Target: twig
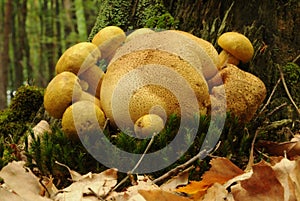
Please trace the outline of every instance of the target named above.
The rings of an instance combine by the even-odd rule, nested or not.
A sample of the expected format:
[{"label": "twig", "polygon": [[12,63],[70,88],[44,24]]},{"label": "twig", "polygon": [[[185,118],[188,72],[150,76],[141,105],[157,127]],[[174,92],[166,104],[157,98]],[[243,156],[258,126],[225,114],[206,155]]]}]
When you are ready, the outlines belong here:
[{"label": "twig", "polygon": [[[249,161],[245,170],[246,172],[251,170],[252,167],[254,163],[254,147],[257,136],[260,130],[261,130],[259,126],[256,131],[253,139],[251,144],[251,148],[250,152]],[[245,130],[249,136],[249,134],[248,130],[246,127]]]},{"label": "twig", "polygon": [[103,196],[101,197],[105,199],[110,193],[114,191],[118,188],[124,183],[125,183],[130,176],[138,167],[147,153],[154,141],[154,139],[156,135],[156,133],[153,133],[153,134],[150,141],[147,146],[144,152],[137,163],[132,170],[128,172],[126,177],[121,180],[115,187],[111,188],[111,190]]},{"label": "twig", "polygon": [[295,63],[300,57],[300,53],[295,59],[294,58],[292,62]]},{"label": "twig", "polygon": [[208,150],[205,149],[201,151],[196,155],[192,158],[183,164],[176,167],[166,173],[158,178],[154,180],[153,179],[153,183],[158,183],[176,174],[180,171],[184,170],[185,169],[193,163],[200,158],[201,158],[209,154],[209,153],[214,149],[212,148]]},{"label": "twig", "polygon": [[285,106],[288,104],[285,102],[275,108],[270,112],[266,115],[267,117],[273,115],[273,113]]},{"label": "twig", "polygon": [[88,189],[92,194],[93,195],[96,197],[97,197],[98,200],[105,201],[105,200],[94,191],[89,187]]},{"label": "twig", "polygon": [[256,117],[256,120],[258,118],[269,104],[271,100],[271,99],[275,92],[277,87],[278,87],[279,84],[282,78],[279,78],[272,91],[266,103],[260,111]]},{"label": "twig", "polygon": [[284,78],[284,75],[280,67],[278,65],[278,67],[282,81],[283,85],[288,96],[291,102],[295,108],[297,113],[298,113],[298,116],[300,116],[300,111],[297,106],[292,97],[289,91]]},{"label": "twig", "polygon": [[151,138],[151,139],[146,148],[143,154],[135,166],[130,172],[130,173],[134,173],[134,172],[138,167],[143,159],[150,148],[154,141],[154,139],[156,135],[156,133],[154,133]]}]

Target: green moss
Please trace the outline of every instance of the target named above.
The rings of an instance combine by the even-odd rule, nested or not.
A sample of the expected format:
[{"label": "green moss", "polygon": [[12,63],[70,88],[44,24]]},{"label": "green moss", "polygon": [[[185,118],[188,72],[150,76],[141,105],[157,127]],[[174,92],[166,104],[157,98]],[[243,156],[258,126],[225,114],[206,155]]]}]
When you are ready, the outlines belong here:
[{"label": "green moss", "polygon": [[70,175],[67,169],[55,163],[57,161],[64,164],[68,166],[72,169],[82,174],[92,171],[93,172],[97,172],[101,171],[105,169],[105,167],[100,165],[85,149],[80,142],[72,141],[65,135],[61,129],[60,123],[57,123],[51,126],[52,134],[46,133],[35,138],[32,131],[28,134],[33,138],[32,142],[29,147],[27,139],[25,139],[26,145],[25,149],[28,160],[27,166],[31,168],[37,167],[42,174],[43,175],[52,175],[56,179],[61,181],[61,182],[59,187],[65,187],[71,183],[65,178],[70,178]]},{"label": "green moss", "polygon": [[17,144],[17,141],[24,133],[28,128],[29,124],[33,123],[37,113],[43,104],[43,89],[33,86],[22,86],[16,91],[16,94],[13,98],[11,103],[7,109],[1,111],[0,116],[0,134],[5,137],[9,136],[14,139]]},{"label": "green moss", "polygon": [[293,98],[296,103],[296,104],[300,105],[300,68],[297,64],[290,62],[288,63],[282,67],[286,83]]},{"label": "green moss", "polygon": [[104,0],[100,0],[99,3],[100,7],[99,8],[99,12],[94,26],[92,29],[87,41],[91,41],[94,35],[101,29],[107,26],[114,25],[114,26],[118,26],[124,30],[124,31],[128,30],[128,29],[130,25],[130,13],[132,9],[130,1],[116,0],[112,0],[108,1]]},{"label": "green moss", "polygon": [[139,3],[139,4],[137,8],[137,15],[136,13],[137,20],[137,24],[142,27],[154,28],[159,29],[176,29],[178,26],[178,21],[175,20],[173,16],[169,13],[163,4],[164,3],[160,0],[144,0]]}]

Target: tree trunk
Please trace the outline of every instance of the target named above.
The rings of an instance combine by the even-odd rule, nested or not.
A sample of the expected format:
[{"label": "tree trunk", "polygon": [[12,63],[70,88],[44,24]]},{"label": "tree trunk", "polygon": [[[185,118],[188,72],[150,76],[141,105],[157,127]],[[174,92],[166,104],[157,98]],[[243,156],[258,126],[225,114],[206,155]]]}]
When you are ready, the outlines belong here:
[{"label": "tree trunk", "polygon": [[6,108],[7,104],[7,94],[6,94],[8,83],[8,72],[9,62],[9,50],[10,34],[12,30],[12,18],[13,2],[11,1],[6,1],[5,8],[4,26],[3,43],[3,47],[1,65],[0,71],[1,69],[0,76],[0,81],[1,79],[0,86],[0,109],[2,109]]},{"label": "tree trunk", "polygon": [[[250,63],[238,65],[240,68],[257,76],[265,83],[269,96],[273,88],[279,77],[278,66],[282,67],[292,61],[299,64],[300,59],[295,59],[300,53],[300,4],[299,0],[278,1],[274,0],[259,1],[253,0],[228,0],[224,1],[208,0],[135,0],[131,1],[115,0],[111,1],[105,0],[99,0],[100,5],[98,17],[94,27],[89,36],[89,41],[99,29],[109,25],[118,25],[126,31],[140,27],[161,28],[174,28],[186,31],[211,42],[220,53],[220,48],[216,43],[218,37],[223,33],[227,31],[236,31],[244,34],[251,40],[255,49],[254,57]],[[273,98],[281,97],[285,92],[282,88]],[[299,97],[297,104],[300,104],[300,93],[294,95]],[[163,18],[165,24],[161,24]]]}]

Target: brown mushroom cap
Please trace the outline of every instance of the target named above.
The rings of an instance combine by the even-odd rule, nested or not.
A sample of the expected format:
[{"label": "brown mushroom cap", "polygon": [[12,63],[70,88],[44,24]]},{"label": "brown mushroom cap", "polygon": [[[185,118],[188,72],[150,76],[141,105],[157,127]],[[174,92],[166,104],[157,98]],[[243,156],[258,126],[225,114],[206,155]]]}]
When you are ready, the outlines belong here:
[{"label": "brown mushroom cap", "polygon": [[119,48],[126,38],[126,34],[125,33],[120,27],[114,26],[107,26],[99,31],[93,38],[92,41],[92,43],[96,45],[100,50],[103,58],[105,59],[109,57],[115,52],[117,48]]},{"label": "brown mushroom cap", "polygon": [[152,137],[153,133],[158,134],[164,127],[164,120],[159,116],[155,114],[146,114],[138,119],[135,123],[134,128],[135,135],[139,138],[145,138]]},{"label": "brown mushroom cap", "polygon": [[47,112],[52,116],[56,118],[61,118],[66,108],[72,104],[72,100],[78,100],[81,96],[82,91],[81,86],[80,86],[78,77],[74,74],[66,71],[59,74],[54,77],[49,83],[45,91],[44,98],[44,106]]},{"label": "brown mushroom cap", "polygon": [[238,59],[245,63],[251,60],[253,56],[254,52],[254,49],[250,40],[244,35],[240,33],[236,32],[226,32],[219,37],[217,43],[218,41],[219,46],[231,54]]},{"label": "brown mushroom cap", "polygon": [[89,68],[90,67],[95,65],[100,58],[101,57],[101,53],[96,45],[92,43],[88,42],[81,42],[72,46],[65,51],[61,56],[58,61],[56,65],[56,74],[58,74],[65,71],[68,71],[72,72],[77,75],[83,72]]},{"label": "brown mushroom cap", "polygon": [[105,123],[105,116],[102,110],[97,106],[93,103],[89,101],[78,101],[67,108],[63,115],[62,120],[62,128],[65,133],[72,139],[78,139],[78,134],[84,135],[84,134],[92,132],[98,132],[100,127],[102,129]]},{"label": "brown mushroom cap", "polygon": [[[183,105],[205,113],[207,108],[210,103],[209,98],[209,91],[204,77],[202,73],[202,68],[203,60],[210,62],[210,65],[215,66],[204,50],[194,41],[178,33],[166,31],[136,37],[119,48],[108,67],[101,86],[100,99],[103,110],[112,123],[115,123],[116,114],[118,119],[122,119],[128,111],[133,122],[142,116],[149,113],[152,108],[159,105],[164,109],[167,116],[174,113],[180,114],[180,109]],[[199,102],[195,106],[191,101],[193,97],[189,95],[180,103],[170,89],[163,85],[167,82],[175,89],[184,91],[182,88],[182,84],[177,81],[174,76],[175,74],[181,77],[190,87]],[[151,84],[138,88],[131,95],[127,89],[128,85],[137,85],[161,79],[161,84]],[[130,96],[129,104],[123,107],[121,103],[126,96]],[[120,97],[119,106],[112,102],[113,96]],[[126,76],[134,71],[136,76],[126,78]],[[165,75],[167,70],[171,70],[171,74]],[[120,90],[119,92],[115,92],[117,86]],[[121,80],[127,83],[120,84]],[[148,70],[141,69],[146,66]],[[159,70],[150,71],[151,68]],[[184,114],[187,115],[196,115],[194,114]],[[115,112],[113,116],[113,108]],[[129,122],[121,122],[125,124]]]},{"label": "brown mushroom cap", "polygon": [[261,105],[266,96],[266,88],[263,82],[257,77],[251,74],[240,69],[234,65],[229,64],[219,72],[220,73],[224,83],[224,85],[214,86],[212,89],[212,97],[217,99],[222,100],[219,91],[221,91],[224,86],[225,90],[227,106],[227,111],[229,111],[234,115],[239,118],[240,122],[247,122],[251,120],[259,106]]}]

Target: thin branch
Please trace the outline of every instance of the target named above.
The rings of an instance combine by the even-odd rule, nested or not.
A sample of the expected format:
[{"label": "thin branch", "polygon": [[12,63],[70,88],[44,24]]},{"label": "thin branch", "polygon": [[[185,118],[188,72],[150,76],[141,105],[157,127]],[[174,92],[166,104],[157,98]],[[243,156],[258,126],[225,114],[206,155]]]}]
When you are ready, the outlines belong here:
[{"label": "thin branch", "polygon": [[269,104],[271,100],[271,99],[275,92],[277,87],[278,87],[279,84],[282,78],[279,78],[272,91],[266,103],[260,111],[256,117],[256,120],[258,118]]},{"label": "thin branch", "polygon": [[300,53],[295,59],[294,58],[292,62],[295,63],[299,58],[300,60]]},{"label": "thin branch", "polygon": [[272,115],[278,110],[287,105],[287,103],[285,102],[275,108],[270,112],[266,115],[267,117]]},{"label": "thin branch", "polygon": [[149,150],[154,141],[154,139],[156,135],[156,133],[154,133],[151,138],[151,139],[148,144],[145,150],[144,151],[144,152],[137,163],[132,170],[128,172],[126,177],[121,180],[114,188],[111,188],[111,190],[101,198],[104,198],[105,200],[110,193],[114,191],[127,181],[127,180],[138,167]]},{"label": "thin branch", "polygon": [[[245,170],[246,172],[251,170],[252,167],[254,163],[254,147],[257,136],[260,130],[260,126],[256,131],[254,137],[252,141],[251,148],[250,152],[249,161]],[[246,127],[245,130],[247,133],[248,134],[249,134],[248,130]]]},{"label": "thin branch", "polygon": [[207,150],[205,149],[201,151],[196,155],[192,158],[183,164],[176,167],[166,173],[158,178],[154,180],[153,179],[153,183],[158,183],[172,176],[177,174],[179,172],[185,169],[192,164],[198,159],[208,155],[213,149],[212,147],[211,149]]},{"label": "thin branch", "polygon": [[297,106],[292,97],[289,91],[284,78],[284,75],[280,67],[278,65],[278,67],[282,81],[283,85],[285,89],[286,93],[288,96],[291,102],[295,108],[297,113],[298,113],[298,116],[300,116],[300,111]]},{"label": "thin branch", "polygon": [[89,187],[88,189],[91,193],[93,195],[99,200],[104,201],[104,199],[100,196],[93,190]]}]

